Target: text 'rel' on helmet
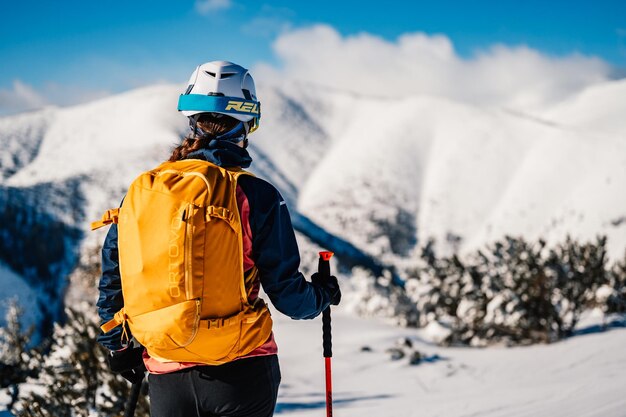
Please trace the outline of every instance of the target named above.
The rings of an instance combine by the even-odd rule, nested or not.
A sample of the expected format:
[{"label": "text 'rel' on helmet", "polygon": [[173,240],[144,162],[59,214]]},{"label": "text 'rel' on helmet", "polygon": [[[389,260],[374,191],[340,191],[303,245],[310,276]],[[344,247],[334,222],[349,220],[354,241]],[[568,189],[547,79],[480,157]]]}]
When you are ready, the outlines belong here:
[{"label": "text 'rel' on helmet", "polygon": [[228,61],[212,61],[198,66],[192,74],[185,93],[180,95],[178,103],[178,110],[188,117],[201,113],[217,113],[230,116],[249,125],[249,133],[258,128],[261,113],[260,108],[260,103],[257,99],[254,80],[247,69]]}]

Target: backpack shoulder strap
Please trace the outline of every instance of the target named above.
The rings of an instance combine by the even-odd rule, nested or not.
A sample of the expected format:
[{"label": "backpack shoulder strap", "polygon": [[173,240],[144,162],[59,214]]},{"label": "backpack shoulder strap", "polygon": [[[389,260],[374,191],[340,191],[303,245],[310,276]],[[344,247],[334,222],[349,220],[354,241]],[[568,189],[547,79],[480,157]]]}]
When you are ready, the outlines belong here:
[{"label": "backpack shoulder strap", "polygon": [[234,178],[237,179],[241,176],[244,175],[255,177],[255,175],[250,172],[246,171],[247,170],[239,169],[241,170],[231,171],[230,171],[233,175]]}]

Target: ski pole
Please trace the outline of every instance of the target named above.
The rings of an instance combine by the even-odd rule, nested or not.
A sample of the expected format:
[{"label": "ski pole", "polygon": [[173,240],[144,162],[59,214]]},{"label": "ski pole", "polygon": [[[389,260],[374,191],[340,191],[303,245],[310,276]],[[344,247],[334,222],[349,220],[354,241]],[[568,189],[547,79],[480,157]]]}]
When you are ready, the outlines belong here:
[{"label": "ski pole", "polygon": [[[326,405],[327,417],[332,417],[332,370],[331,366],[332,354],[331,317],[330,305],[323,311],[322,318],[323,342],[323,355],[325,359]],[[333,256],[333,252],[324,251],[319,253],[318,272],[322,279],[330,279],[330,260]]]},{"label": "ski pole", "polygon": [[132,384],[128,399],[125,405],[124,417],[134,417],[135,412],[141,390],[143,381],[143,377],[142,380],[138,382]]}]

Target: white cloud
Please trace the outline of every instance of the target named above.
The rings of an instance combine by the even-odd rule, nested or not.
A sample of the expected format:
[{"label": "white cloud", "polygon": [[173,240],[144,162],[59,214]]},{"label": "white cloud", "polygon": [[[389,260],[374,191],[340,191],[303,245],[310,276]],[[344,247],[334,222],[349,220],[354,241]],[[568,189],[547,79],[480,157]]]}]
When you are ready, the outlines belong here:
[{"label": "white cloud", "polygon": [[40,93],[38,93],[35,89],[19,80],[14,80],[11,89],[0,89],[0,114],[8,114],[40,108],[49,103]]},{"label": "white cloud", "polygon": [[331,26],[320,25],[288,32],[278,37],[273,46],[279,60],[279,67],[261,64],[257,68],[258,78],[264,81],[275,82],[286,79],[303,80],[357,93],[400,97],[419,94],[437,95],[472,103],[530,109],[558,101],[588,85],[607,80],[612,69],[607,63],[597,58],[573,54],[561,57],[550,56],[525,46],[494,45],[467,58],[460,57],[455,51],[450,39],[443,35],[430,35],[418,32],[401,35],[396,41],[389,41],[367,33],[343,37]]},{"label": "white cloud", "polygon": [[200,13],[206,15],[216,11],[229,9],[232,5],[232,0],[196,0],[195,5],[196,10]]}]

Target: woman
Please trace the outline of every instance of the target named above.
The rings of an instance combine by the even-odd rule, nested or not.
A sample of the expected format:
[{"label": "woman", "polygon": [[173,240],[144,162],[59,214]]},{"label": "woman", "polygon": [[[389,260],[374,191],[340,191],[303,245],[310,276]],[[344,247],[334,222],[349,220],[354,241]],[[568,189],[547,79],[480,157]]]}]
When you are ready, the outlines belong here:
[{"label": "woman", "polygon": [[[258,127],[260,110],[253,79],[246,69],[230,62],[216,61],[201,65],[193,72],[186,90],[179,100],[179,111],[189,117],[191,132],[173,152],[168,161],[177,166],[187,163],[200,165],[209,172],[220,172],[215,178],[236,178],[236,208],[238,221],[234,228],[241,231],[241,247],[243,263],[243,277],[246,305],[264,305],[257,296],[261,285],[277,310],[295,319],[310,319],[316,317],[330,304],[339,304],[341,294],[336,278],[321,280],[316,274],[309,283],[298,270],[300,259],[293,229],[285,203],[278,191],[270,183],[250,175],[241,175],[240,169],[249,167],[252,161],[247,149],[248,135]],[[140,381],[146,368],[149,372],[149,385],[152,416],[235,416],[264,417],[273,415],[280,377],[276,345],[269,320],[269,337],[252,323],[248,331],[244,326],[236,346],[247,343],[248,347],[217,359],[202,351],[196,352],[198,360],[179,360],[188,356],[169,355],[167,350],[149,349],[124,342],[129,330],[124,317],[116,313],[125,309],[124,295],[141,290],[130,287],[130,273],[120,273],[120,255],[128,257],[123,266],[136,261],[121,252],[127,249],[118,246],[118,225],[113,224],[107,235],[103,248],[103,271],[99,286],[98,312],[103,322],[117,321],[121,326],[99,336],[99,342],[110,350],[109,363],[111,369],[133,382]],[[204,335],[210,339],[211,323],[215,326],[216,318],[200,316],[200,323],[209,323]],[[203,286],[215,285],[208,273],[204,278]],[[130,313],[127,320],[138,340],[138,332],[132,329],[133,319]],[[179,252],[177,247],[170,247],[165,253]],[[241,279],[231,274],[225,280]],[[232,318],[217,317],[224,323]],[[183,210],[182,221],[190,215]],[[221,184],[213,184],[211,189],[217,190]],[[146,270],[149,265],[142,265],[137,270]],[[179,290],[175,286],[173,293],[178,296]],[[215,345],[223,342],[216,336]],[[120,232],[126,227],[120,222]]]}]

